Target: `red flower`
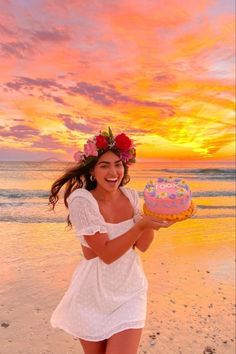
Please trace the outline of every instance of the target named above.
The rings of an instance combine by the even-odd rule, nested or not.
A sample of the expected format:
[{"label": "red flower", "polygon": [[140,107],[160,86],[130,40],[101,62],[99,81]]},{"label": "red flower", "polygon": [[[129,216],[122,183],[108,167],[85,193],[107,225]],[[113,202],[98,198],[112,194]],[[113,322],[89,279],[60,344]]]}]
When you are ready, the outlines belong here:
[{"label": "red flower", "polygon": [[108,143],[106,138],[102,135],[98,135],[97,137],[96,135],[96,145],[98,149],[104,149],[108,147]]},{"label": "red flower", "polygon": [[126,134],[122,133],[118,135],[115,138],[115,144],[118,149],[123,150],[128,150],[130,149],[132,145],[132,141],[130,140]]}]

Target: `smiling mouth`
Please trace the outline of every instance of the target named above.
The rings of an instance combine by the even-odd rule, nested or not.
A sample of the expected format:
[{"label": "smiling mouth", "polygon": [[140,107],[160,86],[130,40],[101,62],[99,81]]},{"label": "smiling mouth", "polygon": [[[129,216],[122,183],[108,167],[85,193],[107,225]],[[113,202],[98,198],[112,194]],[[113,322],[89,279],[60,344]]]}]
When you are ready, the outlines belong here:
[{"label": "smiling mouth", "polygon": [[119,180],[116,178],[113,178],[109,179],[104,179],[109,183],[115,183]]}]

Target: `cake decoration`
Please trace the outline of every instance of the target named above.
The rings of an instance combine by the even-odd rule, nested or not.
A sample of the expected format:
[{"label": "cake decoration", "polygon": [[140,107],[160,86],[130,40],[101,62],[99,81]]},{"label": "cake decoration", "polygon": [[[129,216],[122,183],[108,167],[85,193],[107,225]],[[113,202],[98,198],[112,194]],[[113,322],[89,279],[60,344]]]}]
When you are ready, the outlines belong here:
[{"label": "cake decoration", "polygon": [[194,204],[192,200],[192,193],[189,186],[184,179],[171,177],[158,177],[154,183],[152,180],[147,183],[144,190],[144,213],[151,216],[164,220],[184,220],[192,216],[194,211]]}]

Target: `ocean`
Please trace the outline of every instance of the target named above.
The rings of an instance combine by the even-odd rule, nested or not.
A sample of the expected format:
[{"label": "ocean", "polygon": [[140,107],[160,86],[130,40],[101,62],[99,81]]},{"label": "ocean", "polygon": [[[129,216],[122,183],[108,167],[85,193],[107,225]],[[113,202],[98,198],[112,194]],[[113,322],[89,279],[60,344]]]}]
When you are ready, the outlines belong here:
[{"label": "ocean", "polygon": [[[73,163],[57,161],[42,161],[38,162],[0,162],[0,221],[15,223],[62,223],[66,221],[67,211],[61,199],[56,207],[55,211],[51,211],[48,205],[48,197],[50,188],[53,182],[64,173],[65,169],[73,165]],[[130,168],[130,173],[131,180],[126,186],[137,190],[142,202],[143,194],[143,190],[147,182],[161,176],[169,177],[168,176],[184,178],[190,186],[194,201],[198,208],[197,213],[193,218],[231,218],[235,216],[235,170],[233,165],[222,164],[218,163],[204,163],[188,162],[146,161],[144,162],[139,162]]]}]

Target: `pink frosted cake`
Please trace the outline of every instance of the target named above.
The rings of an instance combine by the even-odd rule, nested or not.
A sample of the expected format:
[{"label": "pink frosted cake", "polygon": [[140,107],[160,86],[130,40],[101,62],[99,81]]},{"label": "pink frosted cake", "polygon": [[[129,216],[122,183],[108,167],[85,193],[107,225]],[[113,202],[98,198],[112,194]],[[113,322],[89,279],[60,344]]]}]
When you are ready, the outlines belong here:
[{"label": "pink frosted cake", "polygon": [[183,179],[179,178],[168,177],[168,178],[163,177],[159,177],[154,183],[151,181],[145,186],[144,193],[144,213],[160,219],[169,220],[183,220],[189,218],[193,213],[194,209],[194,205],[192,201],[192,194],[190,189],[187,183]]}]

